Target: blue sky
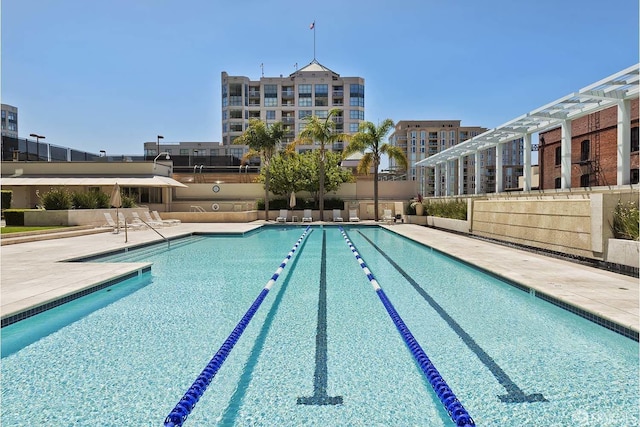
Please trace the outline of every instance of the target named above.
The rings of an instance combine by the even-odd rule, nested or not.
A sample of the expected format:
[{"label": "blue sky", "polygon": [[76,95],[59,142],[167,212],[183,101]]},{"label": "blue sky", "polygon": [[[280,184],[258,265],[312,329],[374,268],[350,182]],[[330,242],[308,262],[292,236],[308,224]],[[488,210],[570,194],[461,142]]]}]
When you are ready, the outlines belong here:
[{"label": "blue sky", "polygon": [[548,0],[526,1],[466,0],[364,0],[284,1],[240,0],[229,2],[210,0],[3,0],[2,5],[2,102],[18,107],[20,137],[39,132],[50,143],[95,152],[105,149],[108,154],[143,154],[143,143],[163,134],[165,141],[221,141],[220,72],[259,79],[263,62],[265,76],[287,75],[313,60],[313,34],[308,25],[316,22],[316,59],[342,76],[365,77],[366,119],[376,123],[384,119],[401,120],[460,119],[463,126],[494,127],[638,62],[638,0]]}]

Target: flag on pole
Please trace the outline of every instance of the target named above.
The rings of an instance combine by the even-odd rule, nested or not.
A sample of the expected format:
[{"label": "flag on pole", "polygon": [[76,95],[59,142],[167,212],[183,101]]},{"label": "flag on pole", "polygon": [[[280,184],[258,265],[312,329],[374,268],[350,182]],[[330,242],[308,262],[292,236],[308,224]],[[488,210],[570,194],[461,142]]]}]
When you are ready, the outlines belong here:
[{"label": "flag on pole", "polygon": [[310,24],[310,30],[313,30],[315,26],[315,22],[315,21],[311,23],[313,24]]}]

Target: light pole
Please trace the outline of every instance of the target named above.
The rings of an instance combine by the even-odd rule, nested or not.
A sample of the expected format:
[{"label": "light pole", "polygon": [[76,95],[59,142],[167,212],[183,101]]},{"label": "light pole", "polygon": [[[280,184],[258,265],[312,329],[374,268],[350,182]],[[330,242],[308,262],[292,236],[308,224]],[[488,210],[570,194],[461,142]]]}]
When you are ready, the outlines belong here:
[{"label": "light pole", "polygon": [[157,153],[159,156],[160,152],[160,139],[164,139],[164,137],[160,135],[157,135]]},{"label": "light pole", "polygon": [[153,168],[155,171],[157,164],[158,163],[156,163],[159,157],[160,157],[163,155],[167,156],[165,158],[166,160],[170,160],[170,154],[167,152],[163,152],[161,153],[160,153],[155,157],[153,162],[154,164]]},{"label": "light pole", "polygon": [[[43,139],[47,138],[45,136],[33,133],[32,132],[29,136],[36,138],[36,153],[38,162],[40,160],[39,151],[39,139]],[[27,148],[27,152],[28,154],[28,149]],[[28,155],[27,156],[27,161],[28,159]]]}]

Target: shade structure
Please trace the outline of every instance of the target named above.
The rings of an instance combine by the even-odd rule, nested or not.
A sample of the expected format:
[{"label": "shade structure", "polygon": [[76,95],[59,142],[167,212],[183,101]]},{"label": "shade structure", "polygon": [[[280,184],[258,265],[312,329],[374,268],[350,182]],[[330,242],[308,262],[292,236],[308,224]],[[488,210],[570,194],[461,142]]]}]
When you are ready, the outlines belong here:
[{"label": "shade structure", "polygon": [[297,202],[295,192],[292,192],[290,196],[289,204],[291,209],[293,209],[295,206]]},{"label": "shade structure", "polygon": [[111,206],[116,208],[116,221],[117,227],[116,232],[119,233],[120,224],[118,218],[118,208],[122,207],[122,200],[119,186],[117,182],[116,182],[112,190],[112,193],[110,199],[110,204]]}]

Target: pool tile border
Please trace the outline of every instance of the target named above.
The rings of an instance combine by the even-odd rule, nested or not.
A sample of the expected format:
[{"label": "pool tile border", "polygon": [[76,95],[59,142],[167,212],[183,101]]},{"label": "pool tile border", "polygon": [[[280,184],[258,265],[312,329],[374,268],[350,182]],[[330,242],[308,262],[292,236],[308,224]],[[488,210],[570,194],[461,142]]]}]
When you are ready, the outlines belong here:
[{"label": "pool tile border", "polygon": [[151,271],[151,266],[141,268],[137,271],[126,274],[106,281],[101,283],[81,290],[65,296],[31,308],[2,319],[0,328],[2,328],[59,306],[79,298],[114,285],[129,279],[140,276]]}]

